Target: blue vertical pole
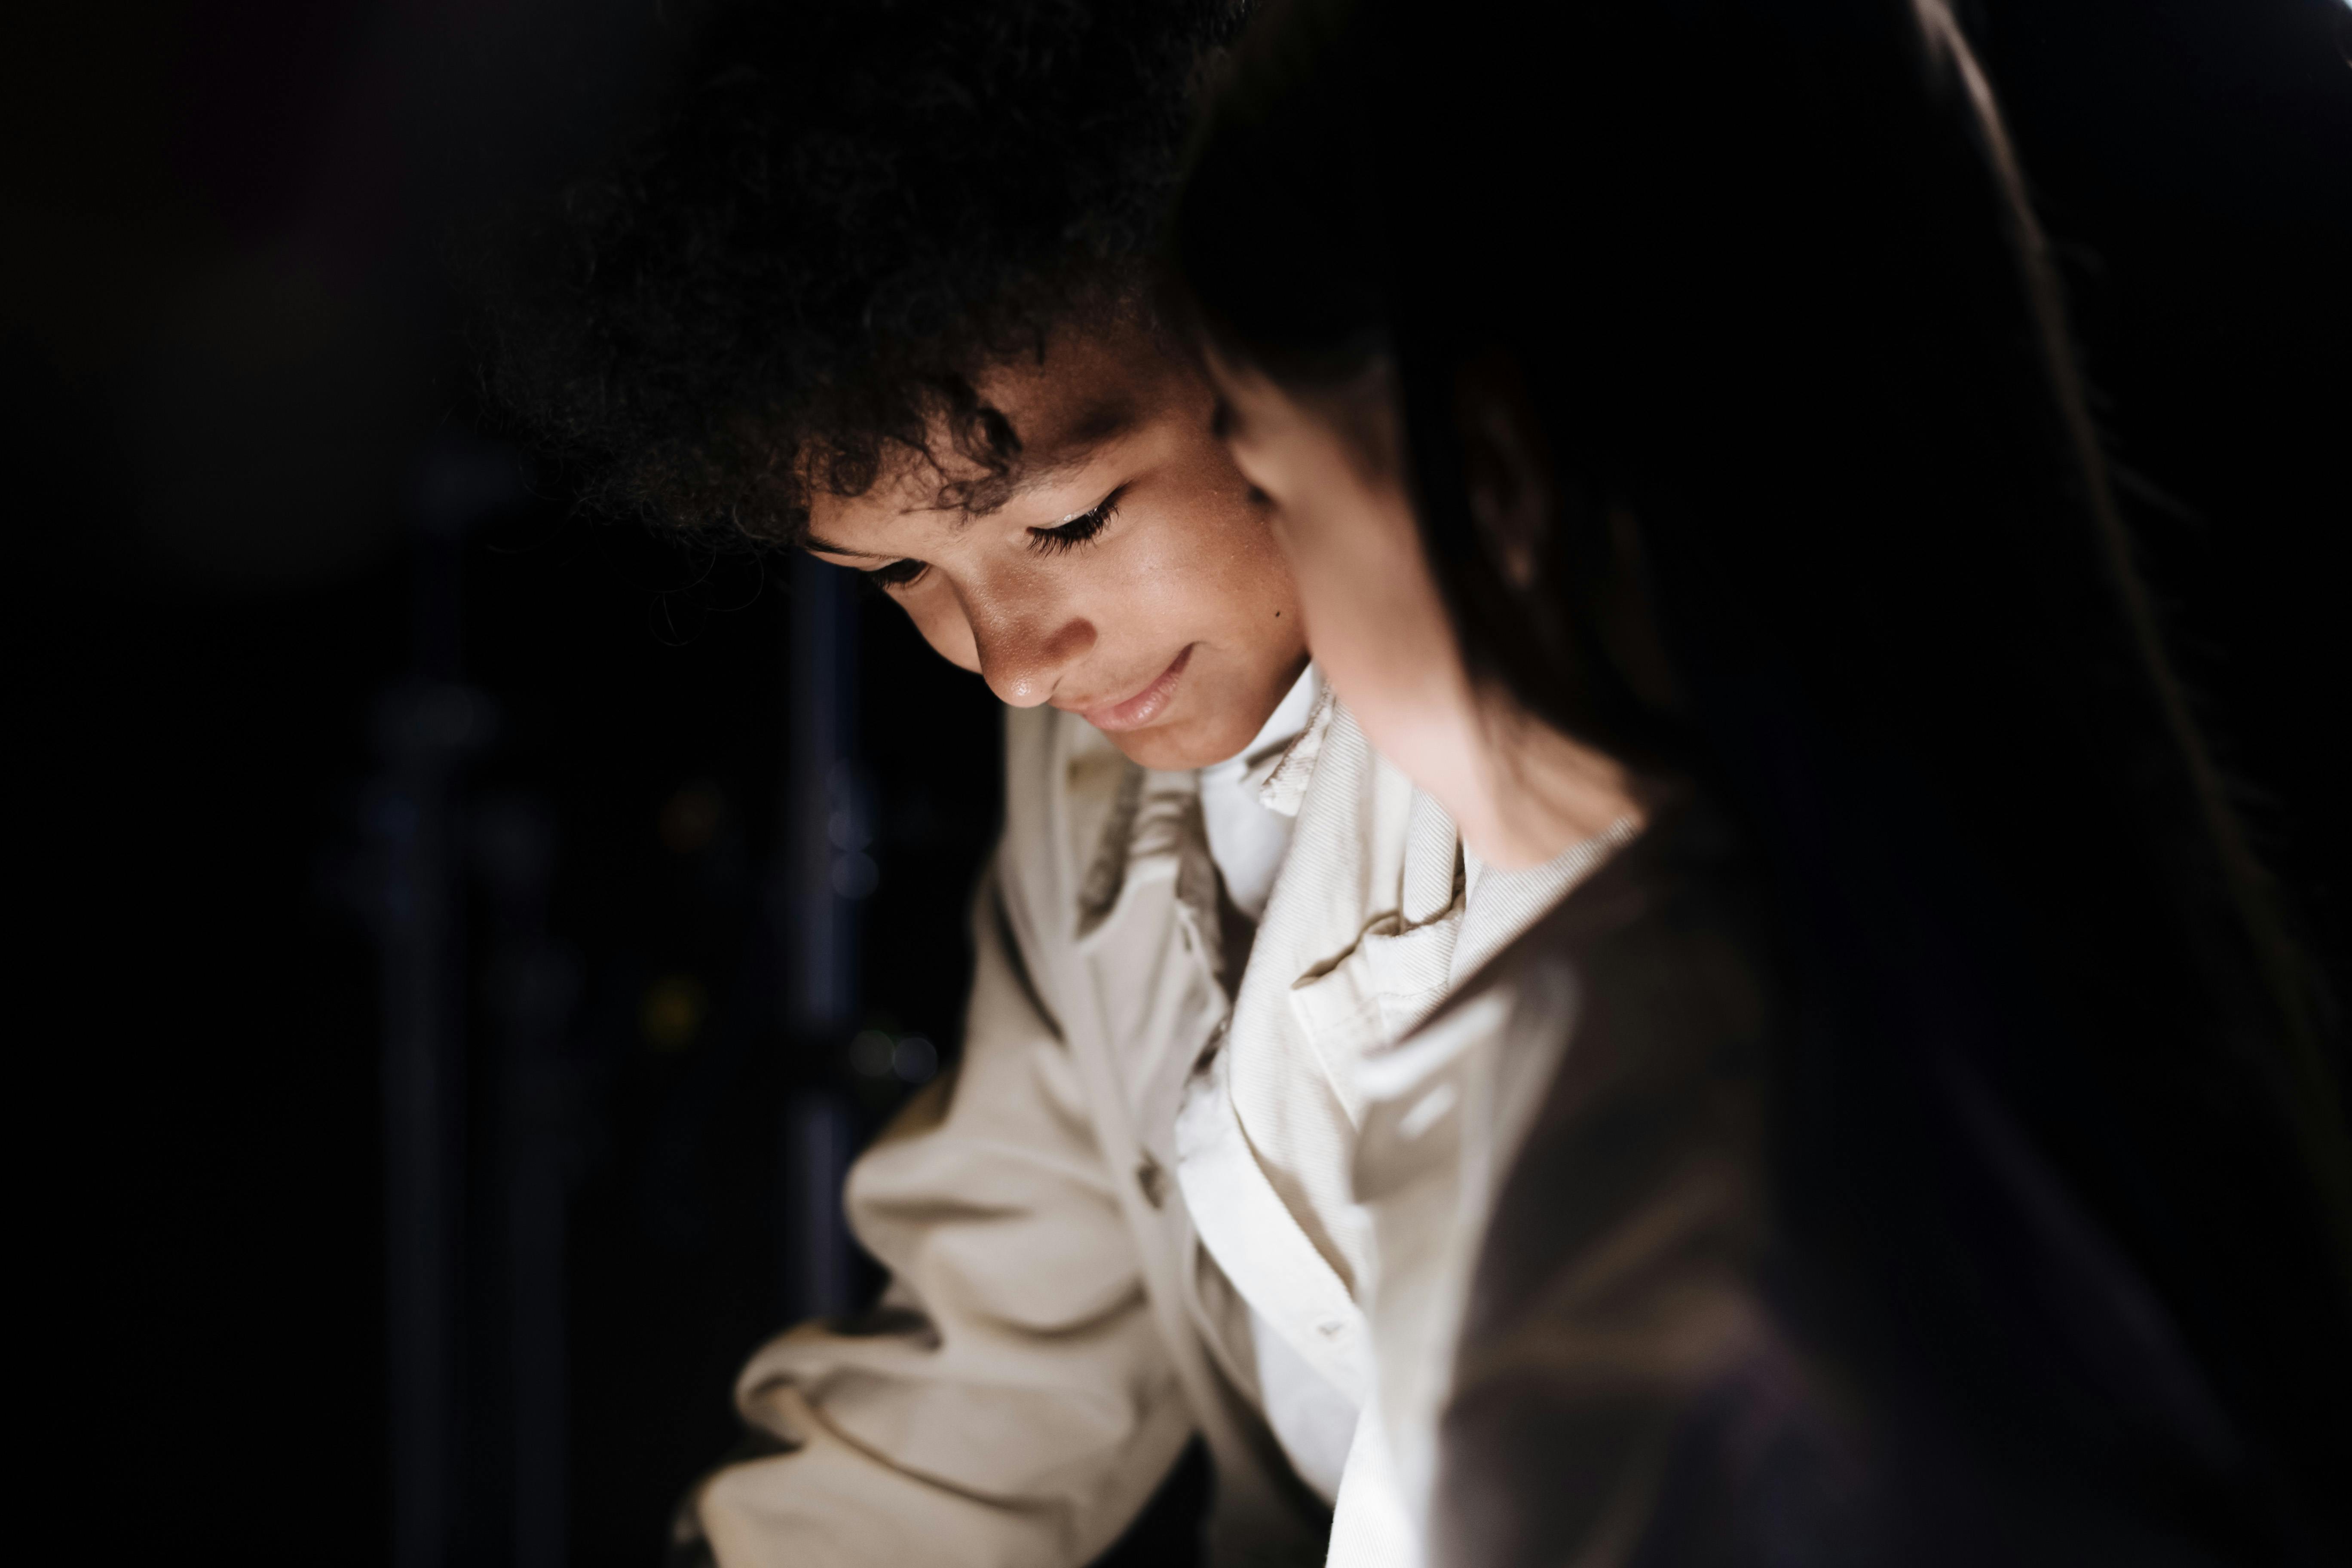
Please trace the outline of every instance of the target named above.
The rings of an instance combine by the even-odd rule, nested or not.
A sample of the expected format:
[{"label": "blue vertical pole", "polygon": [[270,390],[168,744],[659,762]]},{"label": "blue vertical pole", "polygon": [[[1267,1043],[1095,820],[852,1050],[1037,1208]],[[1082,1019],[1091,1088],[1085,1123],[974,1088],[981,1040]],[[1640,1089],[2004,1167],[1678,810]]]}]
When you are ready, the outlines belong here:
[{"label": "blue vertical pole", "polygon": [[384,766],[371,790],[367,812],[378,879],[373,902],[381,962],[387,1361],[394,1568],[438,1568],[448,1560],[457,1512],[457,1300],[463,1193],[464,997],[458,830],[460,769],[496,727],[492,703],[459,680],[462,535],[480,508],[426,488],[415,514],[412,674],[381,695],[374,716],[374,737]]},{"label": "blue vertical pole", "polygon": [[498,449],[446,441],[423,457],[412,505],[411,671],[378,697],[373,728],[382,766],[368,793],[365,825],[374,871],[367,900],[380,953],[387,1362],[393,1568],[441,1568],[450,1560],[459,1510],[457,1452],[460,1385],[457,1335],[464,1186],[465,1075],[461,773],[467,760],[489,742],[497,727],[496,707],[486,694],[463,683],[461,629],[463,537],[474,523],[518,491],[512,458]]},{"label": "blue vertical pole", "polygon": [[782,1131],[782,1296],[788,1320],[837,1315],[851,1309],[852,1251],[842,1208],[842,1187],[851,1153],[852,1128],[847,1104],[829,1080],[858,1014],[856,904],[873,886],[865,793],[855,758],[856,606],[847,573],[796,554],[791,574],[790,747],[779,901],[784,1041],[800,1058],[794,1076],[806,1084],[785,1105]]}]

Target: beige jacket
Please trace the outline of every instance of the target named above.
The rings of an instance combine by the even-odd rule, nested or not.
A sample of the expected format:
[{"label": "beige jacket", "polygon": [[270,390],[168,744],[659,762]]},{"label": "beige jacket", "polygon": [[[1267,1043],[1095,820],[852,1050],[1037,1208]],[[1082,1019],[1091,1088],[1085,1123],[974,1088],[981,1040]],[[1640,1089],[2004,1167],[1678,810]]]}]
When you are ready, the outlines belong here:
[{"label": "beige jacket", "polygon": [[[1370,1222],[1351,1194],[1361,1066],[1434,1009],[1456,980],[1558,896],[1524,879],[1465,919],[1465,869],[1451,822],[1370,749],[1353,721],[1327,699],[1265,783],[1265,800],[1297,821],[1236,994],[1221,986],[1216,875],[1201,827],[1195,775],[1141,770],[1081,721],[1045,709],[1008,713],[1006,833],[977,904],[977,974],[958,1069],[919,1096],[852,1172],[846,1201],[854,1231],[892,1275],[879,1310],[854,1322],[803,1324],[761,1349],[741,1374],[738,1405],[769,1452],[721,1468],[699,1488],[691,1511],[722,1568],[772,1564],[1079,1567],[1103,1550],[1140,1509],[1195,1431],[1207,1440],[1218,1472],[1211,1551],[1216,1563],[1312,1563],[1325,1559],[1324,1500],[1294,1472],[1262,1415],[1258,1370],[1274,1348],[1360,1409],[1378,1404],[1366,1300],[1376,1267]],[[1329,1561],[1357,1568],[1419,1563],[1421,1555],[1378,1420],[1357,1421],[1330,1521]]]}]

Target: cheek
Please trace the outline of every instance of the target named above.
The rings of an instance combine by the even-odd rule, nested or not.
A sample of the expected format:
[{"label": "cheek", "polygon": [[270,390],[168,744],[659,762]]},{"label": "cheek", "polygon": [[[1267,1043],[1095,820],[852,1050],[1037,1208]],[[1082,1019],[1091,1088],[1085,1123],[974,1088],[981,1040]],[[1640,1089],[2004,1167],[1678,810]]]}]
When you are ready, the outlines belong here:
[{"label": "cheek", "polygon": [[1465,677],[1440,606],[1432,602],[1415,615],[1391,596],[1374,596],[1308,594],[1307,605],[1308,644],[1330,687],[1352,712],[1374,748],[1461,819],[1474,803],[1475,732]]},{"label": "cheek", "polygon": [[1236,615],[1254,621],[1267,619],[1270,609],[1285,609],[1287,621],[1297,621],[1299,598],[1294,564],[1279,540],[1267,510],[1244,496],[1223,510],[1222,526],[1203,552],[1196,546],[1194,553],[1213,552],[1220,597]]},{"label": "cheek", "polygon": [[1365,720],[1412,706],[1412,653],[1397,635],[1398,629],[1381,612],[1377,584],[1362,580],[1354,564],[1341,553],[1320,559],[1309,552],[1294,562],[1299,575],[1307,641],[1313,655],[1341,698]]},{"label": "cheek", "polygon": [[1135,531],[1103,552],[1096,602],[1107,637],[1131,631],[1160,638],[1207,639],[1235,646],[1297,641],[1300,614],[1289,563],[1273,535],[1265,509],[1249,500],[1246,487],[1237,481],[1213,487],[1204,484],[1165,500],[1156,500],[1148,522],[1139,518]]},{"label": "cheek", "polygon": [[1459,750],[1467,711],[1467,685],[1445,612],[1425,566],[1409,511],[1381,497],[1359,493],[1347,505],[1290,512],[1280,530],[1304,598],[1309,647],[1331,684],[1358,717],[1376,746],[1427,786],[1433,781],[1421,776]]},{"label": "cheek", "polygon": [[1412,607],[1400,598],[1400,563],[1388,532],[1364,497],[1327,484],[1278,512],[1272,532],[1297,583],[1314,653],[1328,668],[1357,673],[1359,680],[1375,684],[1390,681],[1400,651],[1398,633],[1411,628],[1398,622],[1399,611]]}]

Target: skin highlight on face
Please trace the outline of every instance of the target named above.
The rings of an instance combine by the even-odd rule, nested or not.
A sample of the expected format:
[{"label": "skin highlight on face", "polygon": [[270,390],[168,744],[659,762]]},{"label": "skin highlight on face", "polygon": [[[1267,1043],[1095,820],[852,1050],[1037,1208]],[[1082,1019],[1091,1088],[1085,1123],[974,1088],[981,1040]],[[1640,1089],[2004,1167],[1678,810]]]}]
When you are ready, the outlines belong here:
[{"label": "skin highlight on face", "polygon": [[940,504],[953,485],[986,477],[975,464],[911,458],[860,497],[812,496],[809,549],[821,559],[868,573],[950,662],[980,674],[1004,702],[1021,708],[1048,703],[1093,721],[1129,757],[1152,768],[1184,769],[1223,761],[1248,744],[1303,669],[1307,657],[1300,604],[1263,507],[1211,427],[1215,395],[1199,374],[1139,323],[1056,336],[1040,359],[998,366],[974,384],[982,402],[1004,415],[1022,444],[1007,500],[983,511]]},{"label": "skin highlight on face", "polygon": [[1423,552],[1402,461],[1402,433],[1385,376],[1332,395],[1328,404],[1301,400],[1256,372],[1228,365],[1212,355],[1212,378],[1223,403],[1217,420],[1236,464],[1270,506],[1276,536],[1293,567],[1318,666],[1380,751],[1448,809],[1471,851],[1502,870],[1535,866],[1643,811],[1633,780],[1617,761],[1543,724],[1500,691],[1475,689]]}]

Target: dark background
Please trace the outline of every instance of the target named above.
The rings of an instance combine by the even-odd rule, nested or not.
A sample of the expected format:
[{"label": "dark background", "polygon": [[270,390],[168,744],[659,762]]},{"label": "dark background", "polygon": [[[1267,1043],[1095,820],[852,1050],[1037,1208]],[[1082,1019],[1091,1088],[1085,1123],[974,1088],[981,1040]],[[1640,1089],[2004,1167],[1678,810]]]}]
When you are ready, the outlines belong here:
[{"label": "dark background", "polygon": [[[853,1068],[848,1028],[954,1046],[965,967],[962,910],[998,812],[993,703],[867,594],[838,642],[856,663],[855,784],[877,878],[857,903],[856,1017],[823,1038],[793,1030],[777,1005],[796,647],[788,564],[706,552],[575,515],[562,483],[478,432],[447,258],[496,204],[597,155],[665,47],[651,3],[16,5],[0,26],[1,194],[0,429],[6,433],[13,765],[18,1268],[43,1323],[26,1342],[54,1395],[36,1430],[59,1488],[38,1506],[105,1556],[192,1552],[258,1563],[392,1561],[386,1307],[384,844],[404,798],[383,705],[421,670],[481,700],[446,780],[455,1096],[453,1560],[647,1563],[681,1488],[734,1439],[726,1391],[744,1354],[806,1295],[791,1215],[792,1107],[828,1106],[862,1137],[919,1076]],[[2181,656],[2315,953],[2343,979],[2352,865],[2342,564],[2352,423],[2352,77],[2337,0],[1984,0],[1967,10],[2062,256],[2099,407]],[[518,1544],[512,1176],[525,1147],[553,1191],[562,1418],[547,1447],[562,1480],[560,1541]]]}]

